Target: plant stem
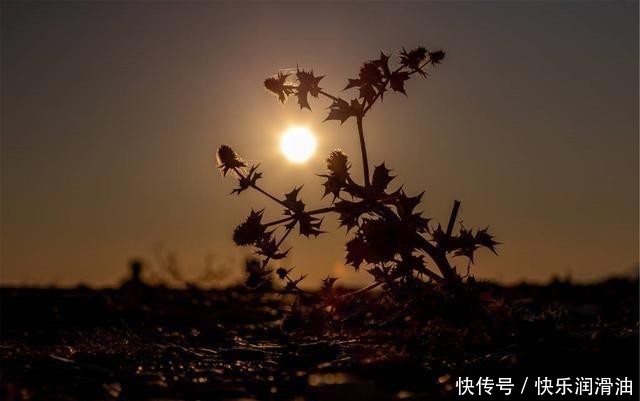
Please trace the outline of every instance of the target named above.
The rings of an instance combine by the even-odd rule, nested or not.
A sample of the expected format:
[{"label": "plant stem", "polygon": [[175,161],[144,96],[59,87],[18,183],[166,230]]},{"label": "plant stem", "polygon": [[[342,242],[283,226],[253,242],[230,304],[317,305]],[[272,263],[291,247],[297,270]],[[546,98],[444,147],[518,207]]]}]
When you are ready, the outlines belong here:
[{"label": "plant stem", "polygon": [[271,199],[278,203],[287,209],[289,209],[289,207],[282,201],[276,198],[272,195],[268,193],[256,185],[252,183],[251,187],[252,187]]},{"label": "plant stem", "polygon": [[429,255],[436,265],[441,273],[444,279],[448,281],[452,281],[456,279],[456,275],[448,260],[446,256],[446,252],[441,249],[436,247],[420,235],[416,233],[414,237],[419,245],[418,244],[419,248]]},{"label": "plant stem", "polygon": [[361,114],[357,116],[357,124],[359,136],[362,157],[363,169],[364,173],[365,187],[369,187],[370,185],[369,170],[367,154],[366,145],[365,141],[362,121],[364,116]]},{"label": "plant stem", "polygon": [[[294,289],[300,293],[311,295],[317,295],[313,292],[309,291],[303,289],[299,287],[298,286],[293,278],[287,273],[285,277],[285,280],[291,283],[293,283]],[[304,278],[307,276],[305,275],[304,275],[300,278]],[[283,294],[287,294],[286,290]]]},{"label": "plant stem", "polygon": [[[274,201],[278,203],[287,209],[290,209],[283,201],[278,199],[261,188],[255,184],[250,183],[250,187],[251,187],[268,197]],[[234,167],[233,169],[236,174],[243,179],[246,178],[238,168]]]},{"label": "plant stem", "polygon": [[264,224],[265,227],[267,227],[280,224],[283,223],[293,220],[294,216],[290,216],[288,217],[277,220]]},{"label": "plant stem", "polygon": [[[457,278],[456,274],[448,260],[446,255],[446,251],[440,248],[435,246],[418,233],[413,233],[413,237],[416,242],[418,248],[425,252],[434,262],[442,275],[442,278],[447,281],[453,281]],[[397,221],[398,217],[387,207],[381,204],[376,211],[383,219],[392,219]]]},{"label": "plant stem", "polygon": [[[334,207],[325,207],[327,208],[322,208],[309,211],[304,213],[308,215],[312,215],[328,213],[336,210],[336,208]],[[264,224],[264,226],[268,226],[267,227],[283,223],[285,223],[292,220],[296,218],[296,216],[290,216]]]},{"label": "plant stem", "polygon": [[367,286],[351,292],[341,295],[339,298],[343,299],[346,298],[370,291],[382,285],[382,282],[375,282]]},{"label": "plant stem", "polygon": [[450,217],[447,228],[446,235],[448,239],[451,236],[452,232],[461,202],[459,200],[455,200],[454,203]]},{"label": "plant stem", "polygon": [[293,227],[291,227],[287,229],[287,230],[283,235],[279,241],[277,242],[276,247],[277,248],[279,248],[281,244],[282,244],[289,234],[292,231]]},{"label": "plant stem", "polygon": [[[276,249],[279,249],[280,246],[289,234],[292,231],[293,227],[291,227],[287,229],[287,230],[283,235],[276,245]],[[263,263],[263,267],[266,267],[272,257],[268,256],[264,259]]]},{"label": "plant stem", "polygon": [[[385,283],[382,281],[377,281],[367,286],[351,292],[344,294],[339,297],[342,299],[353,296],[370,291],[380,286]],[[426,268],[418,272],[425,274],[437,282],[441,282],[444,280],[439,276]],[[401,277],[402,273],[395,271],[389,278],[390,280],[394,280]]]},{"label": "plant stem", "polygon": [[437,274],[425,267],[423,267],[425,268],[420,270],[414,268],[418,273],[427,275],[430,278],[436,282],[440,283],[443,280],[442,277],[438,276]]},{"label": "plant stem", "polygon": [[322,90],[321,89],[319,93],[330,99],[334,101],[338,101],[341,100],[340,98],[332,95]]}]

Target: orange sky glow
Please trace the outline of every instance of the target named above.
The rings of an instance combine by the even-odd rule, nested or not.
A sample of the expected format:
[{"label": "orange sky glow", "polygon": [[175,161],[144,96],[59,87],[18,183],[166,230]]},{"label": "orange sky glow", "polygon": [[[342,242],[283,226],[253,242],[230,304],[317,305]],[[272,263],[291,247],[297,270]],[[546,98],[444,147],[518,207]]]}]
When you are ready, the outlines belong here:
[{"label": "orange sky glow", "polygon": [[[462,200],[460,215],[465,225],[490,228],[501,244],[498,257],[481,251],[472,272],[478,277],[510,283],[522,280],[545,281],[556,275],[586,281],[638,271],[638,2],[593,2],[371,3],[364,7],[358,3],[101,3],[85,2],[51,3],[22,2],[2,5],[1,269],[1,285],[115,285],[124,277],[130,257],[146,259],[152,273],[162,274],[156,253],[158,247],[176,253],[186,276],[198,277],[208,257],[213,267],[227,270],[231,281],[239,277],[247,249],[234,247],[230,234],[252,209],[266,208],[265,215],[277,219],[280,208],[254,192],[230,197],[234,182],[222,179],[214,163],[215,149],[228,143],[247,160],[262,163],[264,187],[280,195],[304,183],[301,195],[310,208],[327,206],[319,175],[329,152],[339,147],[352,157],[355,174],[362,174],[355,122],[325,122],[327,101],[312,99],[312,111],[300,110],[294,100],[282,105],[261,87],[264,79],[280,70],[298,65],[323,75],[322,88],[338,94],[364,61],[406,47],[422,45],[445,49],[447,57],[428,79],[407,82],[407,96],[391,94],[373,108],[365,123],[370,164],[385,162],[410,195],[426,190],[421,211],[445,225],[454,199]],[[286,243],[294,248],[285,262],[308,274],[312,285],[328,274],[340,276],[349,284],[367,283],[367,275],[343,264],[345,232],[332,217],[322,223],[329,233],[310,239],[291,236]],[[308,126],[318,143],[305,163],[292,163],[282,155],[280,137],[291,126]]]}]

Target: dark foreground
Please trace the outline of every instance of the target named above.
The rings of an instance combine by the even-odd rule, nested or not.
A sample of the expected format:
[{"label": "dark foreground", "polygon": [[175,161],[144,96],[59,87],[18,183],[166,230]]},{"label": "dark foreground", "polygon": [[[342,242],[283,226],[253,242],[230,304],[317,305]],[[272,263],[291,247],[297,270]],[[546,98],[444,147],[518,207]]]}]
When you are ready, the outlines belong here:
[{"label": "dark foreground", "polygon": [[[473,297],[452,297],[434,293],[410,297],[398,304],[370,297],[343,304],[336,312],[304,306],[291,313],[291,299],[268,293],[257,294],[240,288],[220,291],[137,288],[98,291],[88,289],[58,290],[2,289],[0,293],[1,317],[1,400],[7,400],[335,400],[393,400],[478,399],[476,386],[473,396],[458,396],[457,378],[509,378],[516,385],[508,398],[494,387],[492,399],[638,399],[638,281],[612,280],[594,286],[577,286],[568,283],[504,288],[487,284],[479,286]],[[624,378],[633,379],[632,396],[615,396],[615,384],[610,395],[537,395],[536,378],[569,378],[572,386],[577,379]],[[524,396],[519,395],[526,377]]]}]

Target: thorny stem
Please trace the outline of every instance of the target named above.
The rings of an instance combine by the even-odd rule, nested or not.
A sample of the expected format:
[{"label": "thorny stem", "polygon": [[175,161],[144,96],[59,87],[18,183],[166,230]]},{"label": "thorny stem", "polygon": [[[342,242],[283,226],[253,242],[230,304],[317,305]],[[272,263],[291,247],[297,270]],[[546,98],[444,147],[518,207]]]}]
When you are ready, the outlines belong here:
[{"label": "thorny stem", "polygon": [[[323,208],[309,211],[304,213],[308,215],[312,215],[328,213],[336,210],[336,208],[334,207],[325,207],[327,208]],[[296,218],[296,216],[290,216],[264,224],[264,226],[268,227],[271,226],[276,225],[290,221]]]},{"label": "thorny stem", "polygon": [[334,96],[322,90],[321,89],[319,93],[330,99],[334,101],[337,101],[342,100],[341,98]]},{"label": "thorny stem", "polygon": [[415,237],[419,244],[420,249],[427,253],[432,260],[433,260],[443,276],[445,280],[450,281],[454,280],[456,277],[455,273],[448,260],[446,256],[446,252],[436,247],[420,235],[416,234]]},{"label": "thorny stem", "polygon": [[296,217],[292,216],[291,216],[277,220],[264,224],[262,224],[266,227],[272,226],[275,225],[279,225],[279,224],[288,222],[294,219]]},{"label": "thorny stem", "polygon": [[[296,291],[307,294],[311,295],[315,295],[313,292],[305,290],[297,286],[297,284],[295,284],[295,280],[287,273],[285,276],[285,280],[292,283]],[[304,275],[301,277],[306,277],[306,275]],[[283,292],[286,293],[286,292],[287,291]]]},{"label": "thorny stem", "polygon": [[363,118],[363,114],[359,114],[357,117],[357,125],[359,137],[362,156],[363,169],[364,173],[365,187],[370,187],[369,169],[368,162],[366,147],[362,122]]},{"label": "thorny stem", "polygon": [[252,187],[271,199],[280,204],[286,208],[289,209],[289,207],[282,201],[276,198],[259,187],[257,185],[253,184]]},{"label": "thorny stem", "polygon": [[286,231],[281,238],[277,243],[276,246],[276,248],[279,248],[280,246],[284,241],[292,230],[293,228],[293,226],[292,226],[288,228],[287,229]]},{"label": "thorny stem", "polygon": [[[255,184],[251,183],[250,182],[249,186],[260,192],[274,201],[278,203],[287,209],[290,209],[283,201],[278,199],[261,188]],[[233,169],[235,173],[243,179],[246,178],[238,168],[234,167]]]},{"label": "thorny stem", "polygon": [[[282,200],[278,199],[261,188],[255,184],[248,184],[253,188],[281,205],[287,209],[291,210],[291,208],[285,204]],[[334,211],[335,211],[335,207],[326,207],[323,208],[312,210],[304,213],[308,215],[312,215],[328,213]],[[285,218],[278,220],[265,224],[265,226],[270,226],[279,224],[290,221],[296,218],[296,216],[290,216]],[[233,168],[234,172],[239,176],[244,179],[245,177],[242,173],[238,168]]]},{"label": "thorny stem", "polygon": [[435,273],[427,268],[423,266],[421,269],[415,268],[416,272],[420,274],[424,274],[426,275],[433,280],[437,282],[442,282],[443,279]]},{"label": "thorny stem", "polygon": [[[371,102],[356,116],[361,150],[362,156],[365,184],[366,188],[370,186],[369,169],[368,164],[368,160],[364,135],[363,126],[363,118],[367,112],[377,100],[381,95],[382,91],[379,91]],[[322,94],[334,100],[338,99],[334,97],[321,91],[321,95]],[[419,70],[420,70],[429,64],[428,60],[421,66]],[[394,72],[395,73],[399,72],[403,67],[399,66]],[[409,74],[410,76],[418,71],[410,71]],[[389,81],[389,79],[386,79],[385,84],[385,89]]]},{"label": "thorny stem", "polygon": [[[413,234],[414,239],[418,245],[419,249],[423,251],[432,259],[445,280],[448,281],[455,281],[456,275],[446,256],[446,251],[435,246],[417,232]],[[397,216],[387,207],[381,204],[376,212],[383,218],[390,219],[397,219]]]},{"label": "thorny stem", "polygon": [[[279,249],[280,246],[289,234],[292,231],[293,227],[289,227],[285,233],[283,235],[276,245],[276,249]],[[262,266],[265,267],[266,267],[271,258],[271,256],[267,256],[263,262]]]},{"label": "thorny stem", "polygon": [[455,199],[454,203],[450,217],[447,228],[446,235],[448,239],[451,235],[459,209],[460,205],[460,201]]},{"label": "thorny stem", "polygon": [[[294,287],[296,291],[304,293],[311,294],[311,293],[298,287],[295,281],[291,278],[289,274],[287,273],[284,278],[287,281],[291,283]],[[279,248],[281,244],[282,244],[289,234],[292,231],[293,227],[289,227],[278,242],[277,241],[276,248]],[[267,262],[268,264],[269,259],[268,257],[265,262],[265,267]]]},{"label": "thorny stem", "polygon": [[[320,90],[319,93],[320,94],[334,101],[337,101],[344,100],[339,97],[332,95],[329,93],[323,90]],[[292,84],[290,85],[285,85],[285,88],[293,89],[297,89],[299,87],[297,86]]]},{"label": "thorny stem", "polygon": [[[375,282],[367,286],[340,296],[339,298],[343,299],[346,298],[364,293],[372,290],[380,286],[386,282],[382,281],[375,281]],[[417,272],[425,274],[432,279],[437,282],[442,282],[443,279],[439,276],[426,268]],[[401,272],[395,271],[388,279],[390,280],[394,280],[402,276]]]},{"label": "thorny stem", "polygon": [[367,286],[351,292],[342,295],[338,298],[342,299],[357,295],[363,293],[370,291],[380,286],[384,282],[378,281],[375,282]]}]

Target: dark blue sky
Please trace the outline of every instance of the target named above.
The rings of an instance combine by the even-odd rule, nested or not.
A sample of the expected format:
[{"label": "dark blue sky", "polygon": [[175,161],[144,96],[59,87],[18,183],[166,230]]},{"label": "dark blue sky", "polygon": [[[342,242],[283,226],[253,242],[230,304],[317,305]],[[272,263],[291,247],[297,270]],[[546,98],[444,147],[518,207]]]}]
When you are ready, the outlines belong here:
[{"label": "dark blue sky", "polygon": [[[335,147],[357,156],[358,144],[353,124],[323,123],[325,102],[312,103],[315,112],[299,111],[295,104],[279,104],[262,89],[261,81],[281,68],[303,66],[325,76],[325,89],[337,93],[365,60],[376,57],[381,49],[390,52],[418,45],[445,49],[447,58],[428,80],[416,80],[407,85],[408,96],[389,96],[365,121],[370,159],[375,165],[384,159],[411,192],[427,191],[423,211],[441,222],[447,219],[453,198],[462,200],[461,216],[470,227],[489,224],[502,244],[499,257],[481,254],[474,272],[479,277],[504,280],[545,280],[557,273],[584,280],[632,271],[638,260],[638,2],[266,3],[184,3],[2,2],[1,279],[3,283],[115,284],[130,256],[150,257],[157,243],[178,253],[186,271],[196,273],[210,252],[218,263],[238,271],[244,251],[234,247],[229,235],[252,207],[267,207],[267,214],[279,211],[258,196],[228,197],[233,183],[222,181],[214,168],[213,155],[218,145],[228,142],[248,159],[261,161],[265,171],[264,185],[282,194],[295,184],[306,184],[302,194],[310,205],[323,206],[319,177],[325,155]],[[343,229],[315,240],[293,239],[290,262],[316,279],[330,273],[360,281],[343,266]],[[278,151],[278,136],[291,124],[308,125],[319,137],[318,151],[307,165],[290,165]],[[330,219],[325,229],[336,227]]]}]

